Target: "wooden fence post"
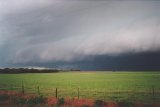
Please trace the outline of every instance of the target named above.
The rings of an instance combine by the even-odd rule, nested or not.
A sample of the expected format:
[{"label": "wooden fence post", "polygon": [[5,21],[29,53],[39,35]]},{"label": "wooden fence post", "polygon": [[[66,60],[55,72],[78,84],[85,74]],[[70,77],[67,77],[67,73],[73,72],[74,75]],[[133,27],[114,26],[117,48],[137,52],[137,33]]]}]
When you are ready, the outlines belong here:
[{"label": "wooden fence post", "polygon": [[24,96],[24,85],[22,80],[22,93]]},{"label": "wooden fence post", "polygon": [[56,99],[58,97],[57,88],[56,89],[55,94],[56,92]]},{"label": "wooden fence post", "polygon": [[155,90],[154,86],[152,86],[152,90],[153,100],[153,107],[155,107]]},{"label": "wooden fence post", "polygon": [[78,100],[79,98],[79,87],[78,89]]},{"label": "wooden fence post", "polygon": [[40,91],[39,86],[37,87],[38,95],[40,95]]}]

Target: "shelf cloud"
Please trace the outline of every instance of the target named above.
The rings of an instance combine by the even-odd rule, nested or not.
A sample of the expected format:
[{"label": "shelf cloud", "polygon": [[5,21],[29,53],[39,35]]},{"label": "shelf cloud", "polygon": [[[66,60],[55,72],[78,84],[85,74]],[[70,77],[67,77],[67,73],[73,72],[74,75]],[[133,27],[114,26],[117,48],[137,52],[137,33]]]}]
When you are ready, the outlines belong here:
[{"label": "shelf cloud", "polygon": [[160,8],[160,1],[103,1],[99,1],[89,0],[85,1],[75,0],[27,0],[14,0],[14,2],[11,0],[0,0],[0,54],[1,66],[4,63],[11,63],[15,64],[20,63],[36,63],[43,62],[41,63],[56,62],[65,62],[78,61],[85,60],[87,57],[100,55],[117,56],[128,53],[137,54],[135,53],[152,52],[160,52],[160,16],[159,12]]}]

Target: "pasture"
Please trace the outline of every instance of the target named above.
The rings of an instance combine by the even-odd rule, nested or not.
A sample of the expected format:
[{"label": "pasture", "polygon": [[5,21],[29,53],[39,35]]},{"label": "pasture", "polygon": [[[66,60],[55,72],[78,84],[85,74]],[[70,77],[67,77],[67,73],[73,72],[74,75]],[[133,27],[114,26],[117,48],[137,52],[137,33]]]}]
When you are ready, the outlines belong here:
[{"label": "pasture", "polygon": [[22,85],[24,85],[24,89],[25,93],[37,93],[41,94],[45,96],[54,96],[56,95],[55,91],[57,87],[58,98],[59,97],[69,97],[73,98],[77,97],[90,99],[98,99],[110,101],[129,101],[150,102],[154,101],[159,102],[160,100],[160,73],[158,72],[97,72],[99,71],[93,72],[84,72],[81,71],[77,72],[70,72],[48,73],[36,73],[14,74],[0,74],[0,90],[15,91],[21,92],[22,90]]}]

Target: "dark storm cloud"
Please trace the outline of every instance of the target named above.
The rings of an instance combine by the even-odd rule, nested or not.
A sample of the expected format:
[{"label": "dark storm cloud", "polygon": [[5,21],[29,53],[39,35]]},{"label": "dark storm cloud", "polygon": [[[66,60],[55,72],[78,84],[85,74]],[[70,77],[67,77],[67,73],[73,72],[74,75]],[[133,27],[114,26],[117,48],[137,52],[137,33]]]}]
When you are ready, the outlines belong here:
[{"label": "dark storm cloud", "polygon": [[63,0],[58,1],[56,0],[20,0],[22,1],[16,0],[14,2],[11,0],[0,0],[0,44],[1,64],[6,63],[14,64],[23,63],[35,63],[42,63],[47,64],[51,62],[71,62],[84,60],[90,56],[99,56],[103,55],[112,56],[118,56],[122,54],[129,53],[134,53],[155,52],[160,50],[160,15],[158,14],[160,9],[160,1],[128,1],[122,0],[121,2],[115,1],[94,1],[86,0],[88,1],[68,0],[69,1]]},{"label": "dark storm cloud", "polygon": [[116,56],[100,55],[89,56],[84,60],[79,61],[63,62],[59,62],[35,63],[34,62],[28,63],[23,64],[23,63],[12,65],[13,66],[22,66],[27,67],[25,66],[31,67],[29,66],[34,66],[45,67],[43,66],[50,68],[67,69],[91,70],[91,71],[95,70],[100,71],[98,70],[111,71],[159,71],[160,69],[160,65],[159,67],[160,61],[160,52],[144,52],[140,53],[127,53]]}]

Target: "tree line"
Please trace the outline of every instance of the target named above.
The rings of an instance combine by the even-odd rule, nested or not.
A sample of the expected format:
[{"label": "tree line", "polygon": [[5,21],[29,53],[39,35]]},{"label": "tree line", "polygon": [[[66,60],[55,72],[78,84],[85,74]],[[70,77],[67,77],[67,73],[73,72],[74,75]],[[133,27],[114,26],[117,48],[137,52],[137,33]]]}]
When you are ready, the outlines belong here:
[{"label": "tree line", "polygon": [[3,68],[5,69],[0,69],[0,73],[6,74],[10,74],[23,73],[55,73],[60,71],[56,69],[35,69],[31,68],[33,69],[23,68]]}]

